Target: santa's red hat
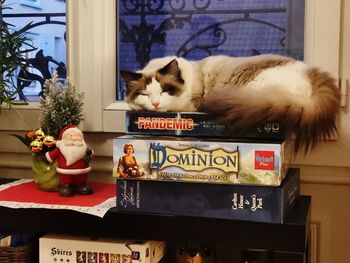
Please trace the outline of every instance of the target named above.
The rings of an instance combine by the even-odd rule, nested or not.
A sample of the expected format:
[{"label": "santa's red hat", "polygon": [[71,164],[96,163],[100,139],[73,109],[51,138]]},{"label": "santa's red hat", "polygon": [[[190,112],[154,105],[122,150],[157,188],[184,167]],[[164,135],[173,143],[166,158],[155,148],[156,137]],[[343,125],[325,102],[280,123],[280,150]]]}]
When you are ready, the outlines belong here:
[{"label": "santa's red hat", "polygon": [[59,135],[59,136],[58,140],[62,140],[62,136],[63,137],[65,133],[71,132],[73,131],[82,135],[83,137],[83,134],[81,130],[75,125],[69,124],[70,125],[66,125],[61,131]]}]

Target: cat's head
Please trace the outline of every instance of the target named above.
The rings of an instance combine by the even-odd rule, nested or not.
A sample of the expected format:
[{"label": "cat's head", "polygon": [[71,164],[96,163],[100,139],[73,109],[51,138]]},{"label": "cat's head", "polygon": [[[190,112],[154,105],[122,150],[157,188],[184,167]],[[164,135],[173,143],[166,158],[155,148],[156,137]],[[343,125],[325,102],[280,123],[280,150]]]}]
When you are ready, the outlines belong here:
[{"label": "cat's head", "polygon": [[130,108],[134,110],[168,111],[178,111],[183,109],[185,103],[189,103],[190,96],[181,72],[177,59],[173,59],[164,66],[160,66],[155,68],[152,66],[153,70],[148,70],[147,67],[143,70],[139,72],[119,71],[126,85],[126,100],[128,103]]}]

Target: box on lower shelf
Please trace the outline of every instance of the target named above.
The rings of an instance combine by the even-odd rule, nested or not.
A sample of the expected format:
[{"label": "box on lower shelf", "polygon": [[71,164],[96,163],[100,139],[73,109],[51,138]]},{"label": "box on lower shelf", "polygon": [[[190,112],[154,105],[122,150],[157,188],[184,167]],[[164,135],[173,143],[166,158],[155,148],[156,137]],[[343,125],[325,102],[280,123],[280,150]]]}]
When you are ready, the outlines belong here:
[{"label": "box on lower shelf", "polygon": [[124,240],[108,238],[99,238],[101,239],[63,235],[58,235],[48,234],[40,238],[39,243],[39,257],[40,263],[74,262],[79,263],[117,262],[130,263],[157,263],[161,260],[165,253],[165,243],[160,241],[142,241]]}]

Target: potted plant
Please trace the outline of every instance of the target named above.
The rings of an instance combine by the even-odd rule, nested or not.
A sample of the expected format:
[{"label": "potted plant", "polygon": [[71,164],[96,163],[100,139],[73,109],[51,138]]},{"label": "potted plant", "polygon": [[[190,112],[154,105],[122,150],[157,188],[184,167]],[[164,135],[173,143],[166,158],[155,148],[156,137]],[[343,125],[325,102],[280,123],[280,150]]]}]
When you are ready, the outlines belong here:
[{"label": "potted plant", "polygon": [[0,41],[0,105],[12,106],[17,95],[23,95],[24,98],[23,92],[17,86],[17,76],[16,74],[19,68],[23,68],[25,65],[25,54],[36,49],[30,43],[26,35],[27,30],[31,27],[31,23],[18,30],[12,25],[3,21],[2,16],[3,10],[12,9],[8,6],[5,6],[5,0],[0,0],[0,30],[1,32]]}]

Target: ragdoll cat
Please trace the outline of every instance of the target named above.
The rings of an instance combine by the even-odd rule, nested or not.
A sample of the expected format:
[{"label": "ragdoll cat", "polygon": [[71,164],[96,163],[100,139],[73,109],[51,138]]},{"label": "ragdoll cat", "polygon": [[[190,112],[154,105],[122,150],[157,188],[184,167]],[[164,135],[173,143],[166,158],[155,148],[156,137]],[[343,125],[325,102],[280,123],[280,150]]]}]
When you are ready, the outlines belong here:
[{"label": "ragdoll cat", "polygon": [[327,73],[317,68],[309,66],[303,62],[286,57],[275,55],[261,55],[252,57],[211,56],[198,61],[189,61],[179,57],[166,57],[151,60],[147,66],[138,72],[120,71],[126,85],[126,100],[132,110],[171,111],[199,111],[215,114],[219,122],[233,123],[235,127],[243,132],[252,127],[256,127],[268,122],[279,122],[282,128],[295,135],[295,142],[294,149],[296,153],[303,148],[306,152],[313,147],[318,139],[327,139],[338,130],[336,126],[340,111],[340,93],[333,78]]}]

